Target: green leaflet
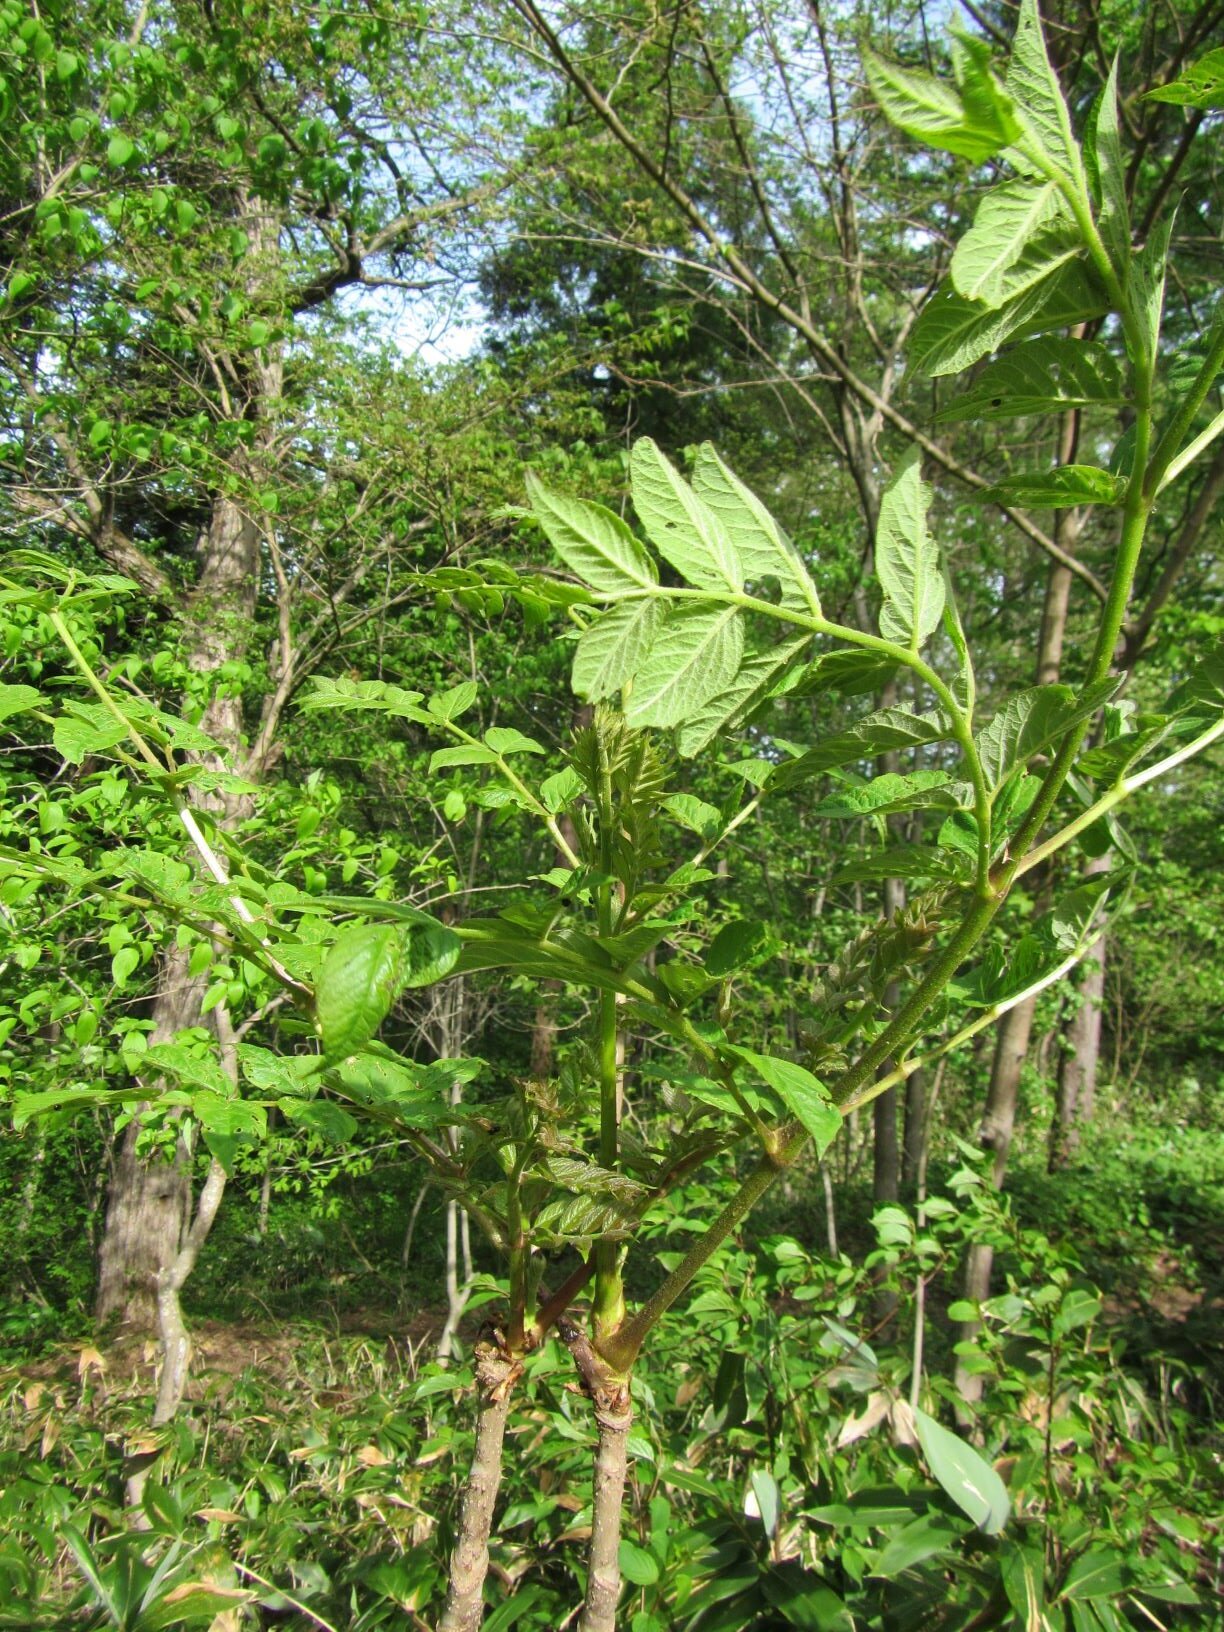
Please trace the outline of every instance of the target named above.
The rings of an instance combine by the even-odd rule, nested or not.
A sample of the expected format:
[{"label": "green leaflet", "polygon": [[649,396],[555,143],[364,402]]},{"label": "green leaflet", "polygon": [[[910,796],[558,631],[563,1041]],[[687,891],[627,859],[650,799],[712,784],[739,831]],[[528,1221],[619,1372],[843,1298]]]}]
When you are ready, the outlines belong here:
[{"label": "green leaflet", "polygon": [[1042,280],[1054,267],[1074,254],[1078,247],[1073,223],[1066,217],[1058,190],[1052,182],[1034,183],[1020,180],[1008,182],[989,191],[979,203],[971,229],[958,242],[949,268],[953,285],[959,294],[995,309]]},{"label": "green leaflet", "polygon": [[1143,248],[1133,256],[1131,263],[1132,290],[1131,297],[1135,312],[1143,327],[1149,355],[1154,361],[1159,338],[1165,291],[1169,246],[1173,224],[1173,215],[1167,215],[1153,230]]},{"label": "green leaflet", "polygon": [[936,546],[927,529],[926,514],[933,496],[930,487],[921,480],[921,452],[915,447],[905,457],[882,497],[875,544],[875,570],[886,597],[880,613],[880,628],[883,636],[917,651],[939,625],[945,602],[945,587]]},{"label": "green leaflet", "polygon": [[356,1133],[358,1126],[357,1120],[348,1112],[332,1101],[320,1099],[311,1101],[284,1097],[276,1103],[287,1120],[309,1133],[314,1133],[333,1143],[344,1143]]},{"label": "green leaflet", "polygon": [[128,738],[127,728],[105,713],[104,718],[96,722],[65,713],[56,719],[53,730],[53,743],[56,750],[65,761],[79,766],[89,756],[109,750]]},{"label": "green leaflet", "polygon": [[996,1535],[1003,1529],[1010,1512],[1010,1501],[1002,1481],[995,1469],[975,1450],[920,1409],[914,1406],[913,1413],[917,1435],[931,1473],[947,1494],[986,1535]]},{"label": "green leaflet", "polygon": [[950,727],[946,718],[937,713],[919,714],[900,708],[888,708],[879,711],[804,753],[798,759],[782,764],[770,779],[771,790],[784,789],[806,778],[854,761],[871,758],[890,750],[910,748],[949,739]]},{"label": "green leaflet", "polygon": [[1118,89],[1118,61],[1115,55],[1108,78],[1097,104],[1091,128],[1089,145],[1101,206],[1099,225],[1104,241],[1121,280],[1125,281],[1130,258],[1131,240],[1130,214],[1127,193],[1127,167],[1122,147]]},{"label": "green leaflet", "polygon": [[1124,387],[1117,358],[1100,343],[1052,337],[1024,341],[984,368],[973,381],[959,388],[953,400],[940,409],[936,420],[945,423],[967,419],[997,419],[1051,413],[1098,404],[1114,405],[1124,400]]},{"label": "green leaflet", "polygon": [[736,679],[743,653],[743,623],[737,608],[685,603],[664,622],[647,657],[634,679],[625,714],[631,726],[665,728],[681,724]]},{"label": "green leaflet", "polygon": [[630,458],[631,486],[635,508],[649,538],[664,558],[694,587],[718,591],[741,591],[744,572],[722,521],[679,474],[649,437],[639,439],[633,446]]},{"label": "green leaflet", "polygon": [[1003,105],[975,95],[970,106],[954,88],[926,73],[906,70],[867,51],[863,59],[871,91],[888,119],[901,130],[931,146],[977,162],[990,158],[1018,134],[1018,128],[1008,116]]},{"label": "green leaflet", "polygon": [[623,602],[609,609],[581,635],[575,651],[571,680],[575,693],[590,701],[597,701],[615,694],[634,676],[653,644],[663,617],[663,610],[657,600],[642,598]]},{"label": "green leaflet", "polygon": [[34,687],[21,684],[0,684],[0,722],[13,715],[43,705],[46,701]]},{"label": "green leaflet", "polygon": [[1027,507],[1068,508],[1091,504],[1119,505],[1124,502],[1127,486],[1126,478],[1095,466],[1069,464],[1044,472],[1018,473],[1004,478],[992,487],[974,496],[980,501]]},{"label": "green leaflet", "polygon": [[1043,153],[1048,160],[1068,177],[1075,178],[1081,174],[1080,150],[1073,133],[1069,111],[1047,53],[1036,0],[1022,0],[1007,73],[1007,88],[1016,106],[1016,116],[1030,142]]},{"label": "green leaflet", "polygon": [[1015,766],[1024,764],[1035,754],[1052,744],[1073,727],[1096,712],[1118,688],[1120,682],[1116,675],[1099,682],[1080,695],[1069,685],[1049,685],[1031,688],[1012,697],[987,725],[976,733],[975,741],[986,780],[991,787],[1000,784]]},{"label": "green leaflet", "polygon": [[747,581],[757,583],[771,577],[780,583],[782,605],[819,613],[819,597],[805,564],[760,500],[729,470],[709,443],[701,445],[694,467],[692,482],[694,492],[721,521]]},{"label": "green leaflet", "polygon": [[717,808],[696,796],[688,793],[679,793],[668,796],[663,803],[665,809],[683,825],[705,840],[714,838],[722,830],[723,818]]},{"label": "green leaflet", "polygon": [[1147,99],[1176,105],[1210,109],[1224,108],[1224,48],[1217,48],[1210,51],[1190,65],[1178,79],[1147,93]]},{"label": "green leaflet", "polygon": [[613,512],[595,504],[552,492],[529,472],[526,486],[533,511],[548,539],[566,566],[595,592],[616,597],[630,590],[654,587],[658,579],[652,560],[625,522]]},{"label": "green leaflet", "polygon": [[224,1099],[233,1098],[235,1086],[217,1059],[210,1054],[200,1054],[181,1044],[169,1042],[150,1046],[139,1058],[137,1063],[141,1075],[149,1079],[163,1075],[191,1090],[206,1090]]},{"label": "green leaflet", "polygon": [[318,1027],[325,1054],[334,1057],[350,1056],[374,1035],[404,984],[406,973],[405,938],[402,931],[390,925],[358,923],[343,930],[329,951],[320,970],[315,1002]]},{"label": "green leaflet", "polygon": [[724,1044],[722,1049],[745,1063],[780,1096],[787,1108],[813,1136],[818,1154],[822,1154],[837,1136],[842,1126],[842,1119],[823,1084],[810,1071],[794,1062],[774,1056],[765,1056],[738,1045]]},{"label": "green leaflet", "polygon": [[920,770],[905,775],[886,773],[865,784],[846,787],[818,802],[812,809],[812,815],[850,819],[870,815],[885,815],[917,808],[958,809],[972,802],[972,789],[966,784],[952,781],[946,772],[935,770]]},{"label": "green leaflet", "polygon": [[1054,267],[1044,279],[995,309],[959,295],[947,279],[922,311],[912,334],[908,362],[914,370],[934,377],[961,371],[1002,345],[1006,340],[1066,327],[1099,316],[1109,308],[1109,300],[1084,261],[1076,257]]},{"label": "green leaflet", "polygon": [[545,754],[547,750],[538,742],[515,728],[501,727],[493,727],[484,733],[484,741],[497,755],[502,756],[515,753]]},{"label": "green leaflet", "polygon": [[461,744],[437,749],[431,755],[429,769],[431,776],[440,770],[473,765],[495,763],[498,756],[492,748],[479,744]]},{"label": "green leaflet", "polygon": [[691,757],[701,752],[722,730],[739,726],[772,696],[785,689],[788,675],[800,654],[810,644],[810,637],[801,635],[743,661],[731,685],[711,698],[684,721],[677,734],[677,749],[682,756]]},{"label": "green leaflet", "polygon": [[737,920],[723,926],[715,936],[706,952],[704,964],[707,973],[721,979],[733,973],[777,943],[772,938],[767,924],[754,920]]},{"label": "green leaflet", "polygon": [[346,711],[373,710],[422,722],[430,718],[419,705],[424,701],[423,694],[416,691],[409,691],[377,681],[354,682],[348,679],[329,679],[313,675],[311,679],[312,690],[301,699],[299,706],[305,710],[342,709]]}]

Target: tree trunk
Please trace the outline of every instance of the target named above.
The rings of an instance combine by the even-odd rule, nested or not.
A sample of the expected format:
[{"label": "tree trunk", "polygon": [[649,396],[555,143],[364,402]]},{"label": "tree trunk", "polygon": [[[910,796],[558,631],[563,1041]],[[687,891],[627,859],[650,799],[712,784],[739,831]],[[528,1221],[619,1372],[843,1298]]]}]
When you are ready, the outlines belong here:
[{"label": "tree trunk", "polygon": [[563,1316],[556,1321],[557,1332],[570,1350],[581,1379],[582,1390],[592,1402],[598,1435],[593,1474],[592,1529],[588,1552],[588,1577],[583,1607],[578,1624],[579,1632],[615,1632],[617,1606],[622,1586],[619,1556],[624,1495],[628,1471],[627,1438],[633,1422],[629,1376],[612,1370],[573,1322]]},{"label": "tree trunk", "polygon": [[[138,1118],[126,1130],[112,1174],[105,1229],[100,1249],[96,1314],[99,1321],[117,1317],[126,1328],[150,1332],[156,1321],[158,1279],[176,1259],[190,1213],[190,1175],[185,1150],[177,1144],[171,1159],[144,1160],[137,1152]],[[217,494],[199,549],[199,574],[184,615],[184,643],[189,664],[197,673],[212,674],[245,656],[252,636],[259,584],[262,534],[259,523],[234,496]],[[154,1042],[170,1041],[181,1029],[201,1024],[207,974],[193,979],[188,973],[189,951],[173,946],[163,957],[152,1013]],[[262,767],[242,763],[244,726],[242,692],[220,685],[212,692],[199,726],[220,745],[220,754],[201,756],[206,765],[257,774]],[[269,441],[268,416],[281,395],[282,367],[272,357],[243,371],[248,411],[262,421],[262,434],[248,476],[257,468]],[[277,258],[278,223],[262,213],[243,211],[243,221],[252,241],[252,279]],[[195,800],[222,825],[234,824],[244,813],[244,801],[226,793],[202,793]]]},{"label": "tree trunk", "polygon": [[475,1450],[462,1500],[459,1528],[451,1560],[448,1595],[437,1632],[477,1632],[483,1618],[483,1587],[489,1565],[488,1543],[501,1475],[503,1446],[511,1389],[522,1367],[503,1350],[493,1333],[486,1331],[475,1347],[479,1403]]},{"label": "tree trunk", "polygon": [[912,1073],[905,1085],[902,1158],[902,1184],[907,1191],[915,1191],[918,1185],[919,1172],[922,1162],[925,1141],[927,1112],[925,1073],[918,1069]]},{"label": "tree trunk", "polygon": [[[1087,952],[1077,990],[1077,1005],[1065,1028],[1062,1039],[1058,1073],[1055,1118],[1051,1129],[1049,1168],[1053,1172],[1074,1158],[1078,1151],[1081,1128],[1092,1119],[1099,1060],[1106,961],[1106,937],[1102,933]],[[1085,871],[1101,872],[1108,864],[1108,856],[1094,859]]]},{"label": "tree trunk", "polygon": [[[995,1153],[991,1181],[995,1189],[1002,1188],[1013,1133],[1021,1078],[1028,1048],[1035,1005],[1026,1002],[1017,1005],[1006,1014],[998,1026],[996,1048],[985,1112],[978,1135],[982,1147]],[[994,1251],[990,1243],[978,1241],[970,1246],[966,1262],[964,1297],[978,1304],[988,1298]],[[963,1360],[958,1359],[954,1382],[962,1400],[971,1406],[982,1397],[982,1377],[965,1368]],[[960,1341],[972,1341],[981,1325],[977,1320],[962,1323],[959,1333]],[[972,1411],[957,1414],[962,1426],[973,1421]]]}]

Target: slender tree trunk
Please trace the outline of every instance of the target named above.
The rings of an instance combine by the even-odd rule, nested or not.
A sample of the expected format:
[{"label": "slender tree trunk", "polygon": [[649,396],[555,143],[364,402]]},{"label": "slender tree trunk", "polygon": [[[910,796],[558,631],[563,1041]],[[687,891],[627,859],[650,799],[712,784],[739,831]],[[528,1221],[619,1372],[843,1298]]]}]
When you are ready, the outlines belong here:
[{"label": "slender tree trunk", "polygon": [[835,1196],[828,1162],[822,1159],[820,1166],[825,1205],[826,1231],[827,1247],[831,1259],[836,1259],[839,1252],[836,1219]]},{"label": "slender tree trunk", "polygon": [[[99,1321],[116,1317],[130,1330],[149,1331],[157,1316],[157,1284],[179,1253],[190,1210],[190,1180],[185,1151],[177,1145],[171,1160],[147,1161],[137,1154],[138,1119],[128,1125],[113,1170],[105,1228],[100,1249],[96,1314]],[[218,493],[199,550],[199,574],[184,613],[184,644],[189,666],[198,673],[211,674],[245,655],[252,635],[258,594],[262,536],[259,524],[234,496]],[[188,971],[189,951],[174,946],[164,956],[152,1012],[154,1041],[169,1041],[183,1028],[200,1024],[207,976],[192,978]],[[250,776],[262,767],[241,763],[244,728],[242,694],[218,685],[208,703],[199,725],[221,746],[219,755],[202,757],[215,768],[240,766]],[[261,421],[260,445],[252,456],[253,470],[269,457],[270,416],[281,394],[283,372],[279,360],[272,356],[242,373],[247,409]],[[278,223],[243,200],[239,210],[252,244],[250,259],[253,281],[267,275],[278,259]],[[225,826],[242,816],[244,803],[229,794],[201,794],[197,802]]]},{"label": "slender tree trunk", "polygon": [[459,1528],[451,1561],[448,1595],[437,1632],[476,1632],[483,1618],[483,1588],[489,1565],[489,1539],[501,1474],[504,1435],[512,1387],[522,1367],[503,1350],[497,1335],[487,1328],[475,1347],[478,1405],[476,1441],[473,1459],[462,1499]]},{"label": "slender tree trunk", "polygon": [[578,1624],[579,1632],[615,1632],[616,1611],[622,1587],[619,1559],[623,1505],[628,1468],[627,1439],[633,1421],[629,1375],[613,1372],[571,1320],[563,1317],[556,1322],[559,1335],[570,1349],[582,1382],[582,1388],[592,1402],[598,1435],[593,1475],[592,1533],[588,1553],[588,1576],[583,1608]]},{"label": "slender tree trunk", "polygon": [[[1087,952],[1077,986],[1077,1003],[1063,1031],[1059,1064],[1055,1116],[1051,1130],[1049,1165],[1052,1171],[1066,1164],[1078,1151],[1081,1127],[1092,1120],[1099,1060],[1106,962],[1106,936],[1102,933]],[[1091,858],[1084,872],[1096,875],[1108,869],[1110,855]]]},{"label": "slender tree trunk", "polygon": [[902,1164],[902,1184],[907,1191],[916,1191],[924,1147],[927,1116],[925,1073],[918,1069],[907,1079],[904,1098]]},{"label": "slender tree trunk", "polygon": [[[983,1146],[994,1151],[992,1182],[997,1190],[1003,1186],[1016,1116],[1019,1090],[1037,1002],[1031,998],[1010,1010],[999,1024],[991,1077],[980,1133]],[[1071,571],[1054,560],[1049,567],[1035,677],[1038,685],[1056,683],[1060,671],[1072,580]],[[965,1298],[978,1303],[988,1298],[994,1251],[987,1242],[973,1242],[966,1259]],[[957,1361],[955,1383],[967,1408],[960,1416],[963,1423],[972,1421],[972,1407],[982,1396],[982,1379],[967,1371],[962,1361]],[[1065,550],[1073,550],[1080,528],[1080,513],[1073,510],[1058,511],[1054,534],[1057,543]],[[1073,460],[1078,442],[1078,412],[1064,415],[1060,436],[1059,464]],[[961,1326],[961,1340],[971,1341],[979,1326],[976,1321]]]},{"label": "slender tree trunk", "polygon": [[[999,1025],[989,1091],[979,1135],[981,1145],[995,1154],[991,1180],[995,1189],[1002,1188],[1014,1129],[1020,1082],[1028,1049],[1034,1010],[1031,1003],[1020,1003],[1006,1014]],[[966,1261],[964,1298],[979,1303],[988,1298],[993,1260],[993,1247],[987,1242],[978,1241],[971,1244]],[[983,1380],[958,1359],[954,1385],[968,1407],[981,1400]],[[981,1324],[976,1320],[961,1323],[960,1341],[972,1342]],[[957,1414],[963,1425],[973,1422],[972,1410]]]}]

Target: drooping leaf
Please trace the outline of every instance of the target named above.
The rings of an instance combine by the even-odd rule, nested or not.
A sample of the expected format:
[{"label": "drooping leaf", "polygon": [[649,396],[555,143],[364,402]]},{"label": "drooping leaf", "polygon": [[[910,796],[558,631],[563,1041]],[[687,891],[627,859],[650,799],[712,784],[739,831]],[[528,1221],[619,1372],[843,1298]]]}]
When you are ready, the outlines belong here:
[{"label": "drooping leaf", "polygon": [[328,952],[320,969],[315,1001],[317,1023],[325,1054],[340,1058],[354,1053],[376,1033],[406,981],[405,934],[394,926],[360,922],[344,929]]},{"label": "drooping leaf", "polygon": [[1043,279],[1057,265],[1074,253],[1078,245],[1072,222],[1066,216],[1059,191],[1053,182],[1012,180],[988,191],[979,203],[972,225],[957,244],[949,267],[953,286],[962,297],[996,308]]},{"label": "drooping leaf", "polygon": [[886,815],[919,808],[955,809],[972,803],[972,790],[967,784],[952,781],[946,772],[935,770],[922,770],[905,774],[885,773],[864,784],[842,788],[817,803],[812,809],[812,815],[851,819],[869,815]]},{"label": "drooping leaf", "polygon": [[575,694],[589,701],[596,701],[615,695],[637,672],[655,640],[664,615],[658,600],[643,598],[622,602],[603,614],[580,637],[575,652],[571,680]]},{"label": "drooping leaf", "polygon": [[1109,307],[1109,299],[1083,260],[1073,258],[1053,267],[1048,276],[996,309],[961,296],[947,278],[923,310],[912,332],[908,356],[909,366],[919,373],[934,376],[959,372],[1010,340],[1056,330],[1102,315]]},{"label": "drooping leaf", "polygon": [[1147,93],[1147,99],[1176,105],[1208,109],[1224,108],[1224,47],[1217,47],[1196,60],[1176,79]]},{"label": "drooping leaf", "polygon": [[746,580],[754,584],[772,578],[780,584],[782,605],[819,613],[819,596],[803,561],[761,501],[725,465],[708,442],[699,449],[692,476],[693,490],[721,522],[730,539]]},{"label": "drooping leaf", "polygon": [[987,160],[1012,140],[1018,128],[999,110],[986,106],[977,98],[971,108],[953,86],[926,73],[902,68],[869,52],[864,52],[864,63],[871,91],[888,119],[901,130],[928,145],[977,162]]},{"label": "drooping leaf", "polygon": [[1068,685],[1048,685],[1031,688],[1012,697],[992,720],[975,735],[975,742],[987,782],[992,787],[1001,783],[1015,766],[1025,764],[1031,757],[1059,739],[1069,730],[1096,712],[1118,689],[1119,679],[1112,677],[1086,688],[1081,695]]},{"label": "drooping leaf", "polygon": [[[836,885],[854,882],[881,881],[892,878],[910,881],[956,880],[965,876],[965,868],[956,855],[945,848],[930,845],[901,844],[865,854],[842,864],[833,875],[832,882]],[[976,843],[968,853],[976,858]]]},{"label": "drooping leaf", "polygon": [[310,1133],[315,1133],[333,1143],[344,1143],[353,1137],[359,1127],[356,1119],[340,1106],[327,1099],[305,1100],[290,1098],[283,1098],[277,1101],[279,1108],[288,1121]]},{"label": "drooping leaf", "polygon": [[657,572],[647,552],[621,517],[599,505],[558,494],[545,487],[534,475],[528,474],[527,487],[533,512],[553,547],[570,571],[597,593],[614,596],[637,589],[649,589],[657,583]]},{"label": "drooping leaf", "polygon": [[1005,477],[992,487],[975,496],[982,501],[1025,507],[1066,508],[1092,504],[1119,505],[1124,501],[1128,484],[1125,478],[1095,466],[1067,464],[1045,472],[1019,473]]},{"label": "drooping leaf", "polygon": [[913,1413],[920,1444],[932,1475],[948,1495],[986,1535],[995,1535],[1001,1531],[1009,1516],[1010,1503],[1005,1486],[995,1469],[975,1450],[916,1406]]},{"label": "drooping leaf", "polygon": [[648,436],[634,443],[630,457],[631,485],[635,509],[652,543],[685,580],[699,589],[740,591],[743,586],[743,571],[734,547],[721,519],[694,491]]},{"label": "drooping leaf", "polygon": [[731,685],[738,673],[743,651],[743,620],[735,607],[683,604],[661,625],[652,648],[634,679],[625,714],[631,726],[664,728],[678,725],[695,715],[709,700]]},{"label": "drooping leaf", "polygon": [[805,696],[831,691],[847,697],[879,692],[897,672],[897,663],[886,654],[855,647],[824,653],[812,664],[795,688],[796,695]]},{"label": "drooping leaf", "polygon": [[753,1469],[750,1477],[749,1486],[752,1503],[768,1537],[772,1538],[777,1532],[781,1511],[781,1493],[776,1479],[770,1470],[758,1467]]},{"label": "drooping leaf", "polygon": [[738,1045],[722,1044],[723,1051],[746,1063],[754,1073],[777,1093],[791,1114],[797,1118],[812,1136],[818,1155],[824,1152],[841,1131],[842,1119],[823,1084],[805,1067],[779,1057],[763,1055]]},{"label": "drooping leaf", "polygon": [[783,790],[806,778],[855,761],[874,758],[888,751],[911,748],[949,739],[950,723],[939,713],[917,714],[902,708],[886,708],[878,711],[806,752],[798,758],[780,765],[769,781],[772,790]]},{"label": "drooping leaf", "polygon": [[941,408],[936,418],[944,423],[967,419],[999,419],[1061,412],[1071,408],[1119,404],[1125,397],[1118,361],[1106,347],[1096,342],[1047,337],[1021,343],[987,366],[975,379],[959,388],[954,398]]},{"label": "drooping leaf", "polygon": [[875,542],[875,570],[885,595],[879,626],[884,637],[917,651],[939,624],[945,601],[945,588],[936,544],[929,532],[926,518],[932,496],[931,488],[921,480],[921,452],[915,447],[905,457],[882,497]]}]

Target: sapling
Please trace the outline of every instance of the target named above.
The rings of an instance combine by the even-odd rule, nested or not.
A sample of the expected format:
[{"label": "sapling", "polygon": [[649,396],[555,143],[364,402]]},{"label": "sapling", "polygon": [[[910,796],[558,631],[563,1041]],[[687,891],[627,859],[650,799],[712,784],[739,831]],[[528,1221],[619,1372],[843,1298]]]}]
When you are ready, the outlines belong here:
[{"label": "sapling", "polygon": [[[541,746],[512,729],[466,730],[475,684],[430,698],[383,683],[319,682],[309,707],[380,710],[445,738],[432,769],[488,766],[508,803],[540,824],[563,859],[537,904],[447,927],[404,904],[305,894],[255,867],[190,808],[165,722],[77,667],[126,732],[128,747],[100,744],[173,800],[202,859],[219,844],[218,867],[169,893],[147,877],[129,888],[154,908],[232,942],[286,992],[312,1027],[307,1052],[287,1058],[249,1044],[237,1049],[245,1090],[224,1092],[183,1046],[152,1050],[146,1079],[110,1099],[158,1099],[192,1117],[218,1142],[258,1122],[266,1106],[347,1105],[401,1129],[504,1259],[509,1302],[478,1344],[479,1428],[442,1627],[478,1626],[507,1412],[522,1360],[556,1322],[593,1404],[597,1431],[593,1517],[582,1632],[610,1632],[621,1592],[617,1559],[634,1362],[653,1330],[778,1178],[834,1140],[845,1117],[966,1041],[1013,1005],[1063,978],[1093,942],[1134,861],[1114,814],[1129,795],[1224,738],[1224,656],[1208,652],[1157,714],[1138,716],[1120,702],[1115,659],[1153,505],[1224,429],[1222,415],[1203,423],[1224,357],[1224,314],[1212,313],[1196,374],[1178,398],[1159,377],[1167,220],[1133,248],[1114,73],[1082,146],[1045,51],[1035,5],[1025,0],[1005,83],[979,42],[957,38],[951,83],[870,60],[869,79],[887,114],[916,137],[1001,171],[910,338],[909,367],[935,376],[965,375],[957,406],[990,418],[1117,405],[1115,350],[1063,334],[1079,321],[1106,319],[1124,361],[1131,428],[1112,469],[1080,464],[1003,479],[988,497],[1007,504],[1095,506],[1117,519],[1117,548],[1080,685],[1040,685],[1005,699],[985,721],[946,558],[927,523],[932,498],[915,451],[900,458],[884,496],[873,550],[880,602],[875,630],[830,618],[807,562],[711,447],[699,449],[686,479],[648,438],[631,450],[631,493],[644,538],[612,511],[531,483],[531,512],[575,582],[491,566],[422,574],[422,588],[499,604],[504,595],[563,610],[576,627],[575,691],[598,707],[564,767],[536,785],[522,766]],[[673,910],[704,884],[702,862],[766,800],[814,776],[832,779],[816,813],[832,822],[916,812],[939,823],[927,848],[888,846],[863,875],[905,879],[905,908],[863,927],[825,974],[799,1060],[764,1052],[732,982],[752,948],[710,945],[699,959],[676,943]],[[451,975],[505,969],[594,994],[591,1038],[556,1082],[523,1081],[479,1112],[450,1104],[447,1085],[478,1062],[414,1063],[377,1043],[376,1031],[402,990]],[[625,1254],[656,1199],[717,1154],[752,1151],[739,1189],[638,1308],[625,1297]],[[750,722],[757,728],[751,792],[698,827],[696,855],[677,870],[660,832],[684,807],[670,792],[662,733],[685,759]],[[973,964],[1017,881],[1101,822],[1113,824],[1119,864],[1073,885],[1023,935],[1007,931]],[[623,1035],[663,1038],[675,1057],[680,1129],[666,1149],[643,1148],[623,1128]],[[789,694],[878,688],[904,673],[914,705],[883,707],[803,750],[771,733],[771,710]],[[986,1532],[1000,1529],[1009,1505],[999,1476],[967,1446],[939,1455],[938,1425],[915,1413],[933,1475]],[[583,1260],[554,1294],[540,1294],[541,1249],[577,1244]],[[858,776],[882,754],[920,754],[920,768]],[[34,588],[70,620],[76,584]],[[21,1117],[71,1100],[55,1092],[18,1105]],[[5,865],[55,873],[47,858],[5,856]],[[570,1307],[591,1286],[585,1328]]]}]

